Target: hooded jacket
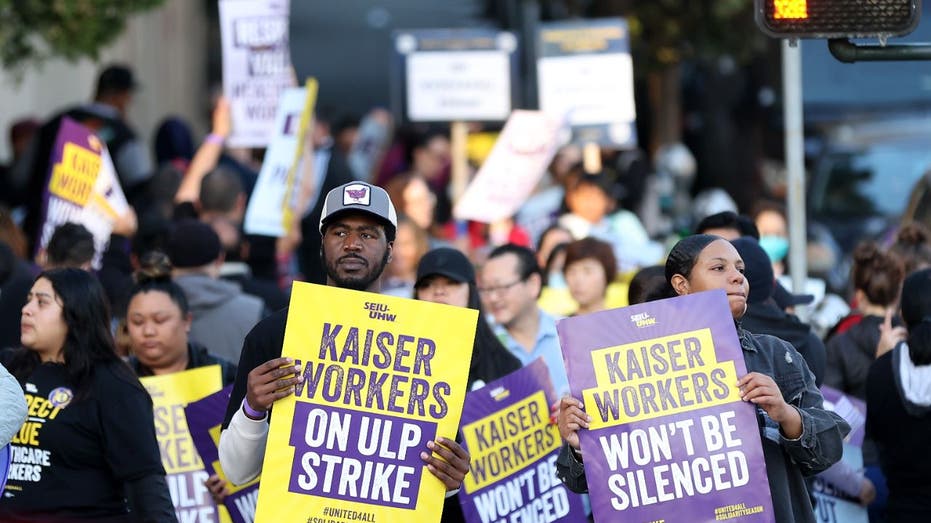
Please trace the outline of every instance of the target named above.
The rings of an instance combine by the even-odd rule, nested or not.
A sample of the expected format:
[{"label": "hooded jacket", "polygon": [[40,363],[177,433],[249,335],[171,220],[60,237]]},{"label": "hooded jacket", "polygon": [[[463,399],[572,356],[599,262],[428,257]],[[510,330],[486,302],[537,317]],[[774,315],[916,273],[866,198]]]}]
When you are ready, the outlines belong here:
[{"label": "hooded jacket", "polygon": [[[891,351],[878,358],[870,369],[867,379],[867,413],[866,434],[878,446],[880,465],[886,477],[889,492],[889,521],[931,521],[931,454],[928,450],[931,439],[931,365],[917,366],[910,361],[908,344],[902,341]],[[890,516],[894,513],[900,516],[894,519]]]},{"label": "hooded jacket", "polygon": [[243,293],[240,287],[234,283],[199,274],[190,274],[177,277],[175,281],[185,292],[193,318],[190,334],[190,338],[205,346],[210,354],[234,363],[239,362],[239,357],[245,336],[262,317],[265,309],[261,299]]}]

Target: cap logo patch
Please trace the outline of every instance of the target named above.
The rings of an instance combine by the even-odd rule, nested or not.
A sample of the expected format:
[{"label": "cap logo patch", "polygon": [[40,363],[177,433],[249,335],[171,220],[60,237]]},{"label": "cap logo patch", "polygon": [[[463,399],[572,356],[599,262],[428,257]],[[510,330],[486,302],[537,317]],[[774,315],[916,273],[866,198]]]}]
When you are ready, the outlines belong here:
[{"label": "cap logo patch", "polygon": [[368,186],[360,184],[354,184],[345,187],[343,197],[343,205],[359,205],[370,206],[370,196],[371,194]]}]

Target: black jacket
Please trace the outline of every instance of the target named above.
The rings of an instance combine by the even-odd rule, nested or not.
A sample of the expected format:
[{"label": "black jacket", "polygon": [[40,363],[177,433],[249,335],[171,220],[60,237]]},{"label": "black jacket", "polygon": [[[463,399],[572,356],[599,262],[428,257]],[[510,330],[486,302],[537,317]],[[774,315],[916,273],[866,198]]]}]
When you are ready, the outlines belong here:
[{"label": "black jacket", "polygon": [[825,380],[826,385],[862,400],[866,400],[866,385],[868,372],[876,357],[876,349],[880,336],[879,326],[883,323],[884,318],[872,315],[862,316],[860,322],[845,331],[830,338],[826,343],[827,357],[827,366]]},{"label": "black jacket", "polygon": [[926,396],[927,389],[925,380],[910,380],[907,386],[902,379],[900,369],[903,364],[902,358],[909,358],[908,345],[902,341],[896,348],[877,359],[869,370],[866,383],[867,407],[866,436],[873,440],[878,448],[880,465],[885,475],[889,491],[887,521],[911,523],[931,521],[931,454],[928,443],[931,438],[931,405]]},{"label": "black jacket", "polygon": [[[221,373],[224,387],[234,382],[238,370],[236,365],[226,360],[214,356],[208,353],[207,348],[192,341],[188,343],[188,364],[185,370],[189,370],[212,365],[219,365],[221,369]],[[141,364],[135,356],[130,356],[129,361],[130,365],[137,375],[141,377],[153,375],[152,371],[147,367]]]}]

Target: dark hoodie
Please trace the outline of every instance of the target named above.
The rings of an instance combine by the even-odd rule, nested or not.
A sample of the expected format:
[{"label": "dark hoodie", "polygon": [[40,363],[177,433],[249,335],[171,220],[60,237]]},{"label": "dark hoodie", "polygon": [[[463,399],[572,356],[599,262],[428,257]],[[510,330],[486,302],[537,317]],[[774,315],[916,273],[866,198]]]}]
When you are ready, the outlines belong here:
[{"label": "dark hoodie", "polygon": [[931,365],[915,366],[909,358],[908,344],[901,342],[891,351],[878,358],[870,369],[866,383],[867,411],[866,433],[878,446],[880,463],[889,487],[888,521],[903,522],[931,522],[931,436]]},{"label": "dark hoodie", "polygon": [[212,355],[234,362],[238,362],[245,336],[264,315],[265,307],[261,299],[244,293],[240,287],[234,283],[199,274],[189,274],[176,277],[175,281],[183,290],[188,300],[193,319],[190,334],[191,339],[203,344]]}]

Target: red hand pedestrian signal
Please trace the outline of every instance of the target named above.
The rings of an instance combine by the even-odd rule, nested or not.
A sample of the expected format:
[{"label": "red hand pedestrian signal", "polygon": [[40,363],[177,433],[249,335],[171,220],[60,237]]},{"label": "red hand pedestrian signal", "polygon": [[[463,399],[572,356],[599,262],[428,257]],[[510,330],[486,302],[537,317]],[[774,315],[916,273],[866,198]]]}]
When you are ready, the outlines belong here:
[{"label": "red hand pedestrian signal", "polygon": [[757,24],[765,34],[779,38],[843,38],[900,36],[910,32],[917,26],[921,10],[921,0],[755,0],[755,15]]}]

